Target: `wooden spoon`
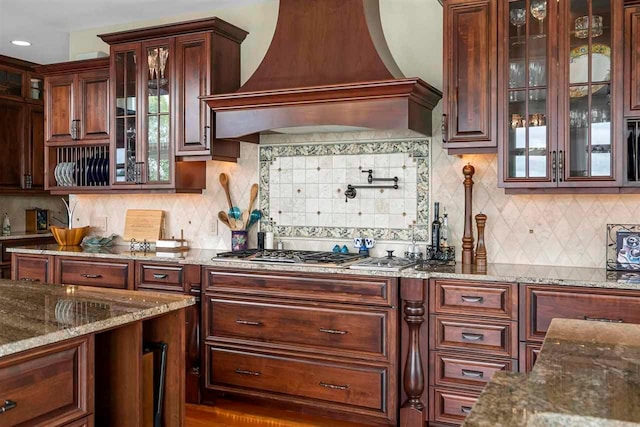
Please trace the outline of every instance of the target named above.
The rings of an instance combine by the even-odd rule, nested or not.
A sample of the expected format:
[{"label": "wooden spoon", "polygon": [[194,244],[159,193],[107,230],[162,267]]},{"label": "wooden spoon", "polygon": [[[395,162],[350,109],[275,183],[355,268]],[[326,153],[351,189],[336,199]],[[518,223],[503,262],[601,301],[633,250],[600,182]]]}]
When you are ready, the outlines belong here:
[{"label": "wooden spoon", "polygon": [[221,186],[222,186],[225,192],[229,207],[231,210],[233,207],[232,202],[230,197],[229,184],[229,178],[227,174],[223,173],[221,173],[219,178]]},{"label": "wooden spoon", "polygon": [[257,183],[254,183],[251,188],[250,193],[250,198],[248,210],[250,213],[252,210],[253,205],[257,197],[258,193],[258,188],[259,188]]},{"label": "wooden spoon", "polygon": [[231,229],[229,218],[226,212],[222,211],[221,210],[218,214],[218,218],[222,223],[226,225]]},{"label": "wooden spoon", "polygon": [[243,230],[247,230],[250,218],[250,211],[248,210],[244,210],[242,214],[242,218]]}]

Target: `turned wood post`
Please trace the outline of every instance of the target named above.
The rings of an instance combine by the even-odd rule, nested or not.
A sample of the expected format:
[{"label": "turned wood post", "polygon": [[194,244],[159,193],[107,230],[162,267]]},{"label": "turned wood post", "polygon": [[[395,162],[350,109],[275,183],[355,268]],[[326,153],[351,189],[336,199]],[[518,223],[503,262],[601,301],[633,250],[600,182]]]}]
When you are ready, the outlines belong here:
[{"label": "turned wood post", "polygon": [[401,282],[401,292],[404,317],[408,330],[405,362],[403,376],[403,386],[407,397],[401,406],[400,417],[400,425],[404,427],[423,427],[426,418],[425,407],[421,399],[425,389],[425,377],[420,340],[420,329],[425,320],[425,305],[426,285],[423,280],[415,279],[408,279]]},{"label": "turned wood post", "polygon": [[462,264],[464,265],[473,264],[473,254],[474,240],[472,228],[472,194],[473,182],[472,178],[475,172],[474,168],[470,163],[464,166],[462,171],[465,178],[463,182],[465,190],[465,203],[464,226],[464,232],[462,240]]},{"label": "turned wood post", "polygon": [[485,243],[485,235],[484,233],[487,216],[481,213],[475,216],[477,227],[478,237],[475,258],[476,266],[481,269],[486,268],[487,264],[487,253]]}]

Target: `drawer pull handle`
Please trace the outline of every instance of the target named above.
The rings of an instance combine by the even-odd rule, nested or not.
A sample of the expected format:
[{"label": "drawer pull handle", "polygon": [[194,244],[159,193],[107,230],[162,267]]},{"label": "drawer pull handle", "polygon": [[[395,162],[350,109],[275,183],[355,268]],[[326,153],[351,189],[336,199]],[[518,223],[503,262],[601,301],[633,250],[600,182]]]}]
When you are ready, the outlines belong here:
[{"label": "drawer pull handle", "polygon": [[100,274],[81,274],[81,276],[87,278],[91,279],[95,279],[102,278],[102,275]]},{"label": "drawer pull handle", "polygon": [[463,302],[472,303],[483,303],[483,297],[479,296],[466,296],[462,295],[461,298]]},{"label": "drawer pull handle", "polygon": [[236,369],[235,372],[236,373],[242,375],[256,376],[260,376],[261,374],[260,372],[247,370],[240,369]]},{"label": "drawer pull handle", "polygon": [[164,274],[154,273],[153,276],[156,279],[166,279],[168,276],[168,274]]},{"label": "drawer pull handle", "polygon": [[483,372],[479,371],[472,370],[462,369],[462,375],[467,377],[476,378],[483,378],[484,374]]},{"label": "drawer pull handle", "polygon": [[3,405],[4,406],[0,407],[0,414],[4,413],[8,411],[17,407],[17,403],[13,401],[9,400],[5,400]]},{"label": "drawer pull handle", "polygon": [[463,340],[474,341],[481,341],[484,339],[484,335],[482,334],[468,333],[464,333],[463,331],[462,336]]},{"label": "drawer pull handle", "polygon": [[26,282],[40,282],[40,280],[41,279],[33,278],[24,277],[19,280]]},{"label": "drawer pull handle", "polygon": [[624,323],[623,319],[614,319],[602,318],[594,317],[584,316],[584,320],[591,321],[603,322],[612,323]]},{"label": "drawer pull handle", "polygon": [[348,333],[348,331],[339,330],[333,329],[320,328],[319,331],[324,333],[338,335],[344,335]]},{"label": "drawer pull handle", "polygon": [[461,406],[461,412],[467,415],[471,412],[471,407],[465,406]]},{"label": "drawer pull handle", "polygon": [[244,320],[239,319],[235,321],[237,324],[253,326],[262,326],[263,323],[258,321],[254,321]]},{"label": "drawer pull handle", "polygon": [[319,385],[325,388],[331,389],[334,390],[347,390],[349,387],[349,385],[338,385],[322,382],[320,382]]}]

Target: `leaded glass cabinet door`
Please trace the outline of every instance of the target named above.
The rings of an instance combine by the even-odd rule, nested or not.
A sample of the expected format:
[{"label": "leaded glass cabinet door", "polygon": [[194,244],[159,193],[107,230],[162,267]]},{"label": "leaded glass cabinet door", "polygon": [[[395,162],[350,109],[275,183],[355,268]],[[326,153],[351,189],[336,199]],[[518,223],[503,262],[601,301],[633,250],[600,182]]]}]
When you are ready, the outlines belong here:
[{"label": "leaded glass cabinet door", "polygon": [[499,121],[503,141],[501,154],[502,176],[502,184],[507,187],[543,186],[556,186],[553,171],[555,131],[556,127],[554,80],[557,76],[554,57],[555,27],[557,12],[557,2],[549,0],[515,0],[502,3],[501,20],[501,45],[499,50],[501,73],[501,91],[504,108]]},{"label": "leaded glass cabinet door", "polygon": [[115,141],[112,147],[111,159],[112,169],[112,184],[117,185],[134,185],[142,183],[142,166],[138,159],[140,126],[139,119],[139,91],[138,82],[140,49],[138,44],[117,46],[111,48],[111,62],[112,98],[114,113],[114,137]]},{"label": "leaded glass cabinet door", "polygon": [[[618,133],[622,132],[621,113],[618,105],[622,99],[616,93],[621,82],[617,69],[622,69],[622,59],[618,53],[622,36],[619,32],[622,25],[621,15],[622,3],[615,0],[561,0],[561,6],[560,63],[565,77],[559,99],[563,124],[560,134],[562,143],[559,147],[558,156],[559,178],[561,186],[611,185],[617,178],[616,167],[622,167],[617,158]],[[618,61],[619,66],[613,67],[614,61]]]},{"label": "leaded glass cabinet door", "polygon": [[172,163],[171,159],[173,152],[171,145],[173,141],[171,123],[174,62],[173,53],[173,39],[150,42],[143,45],[143,70],[142,87],[145,105],[144,113],[141,117],[144,121],[143,126],[146,138],[146,142],[144,150],[144,183],[150,185],[171,184]]}]

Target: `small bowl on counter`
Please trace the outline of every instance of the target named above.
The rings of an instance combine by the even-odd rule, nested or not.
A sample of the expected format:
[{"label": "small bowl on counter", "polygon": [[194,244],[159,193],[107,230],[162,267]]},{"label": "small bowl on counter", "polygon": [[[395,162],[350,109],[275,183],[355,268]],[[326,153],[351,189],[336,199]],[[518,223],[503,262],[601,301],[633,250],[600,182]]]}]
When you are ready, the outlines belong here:
[{"label": "small bowl on counter", "polygon": [[77,246],[81,243],[83,238],[87,235],[90,229],[90,226],[81,227],[77,228],[68,228],[64,227],[50,226],[50,230],[57,243],[62,246]]}]

